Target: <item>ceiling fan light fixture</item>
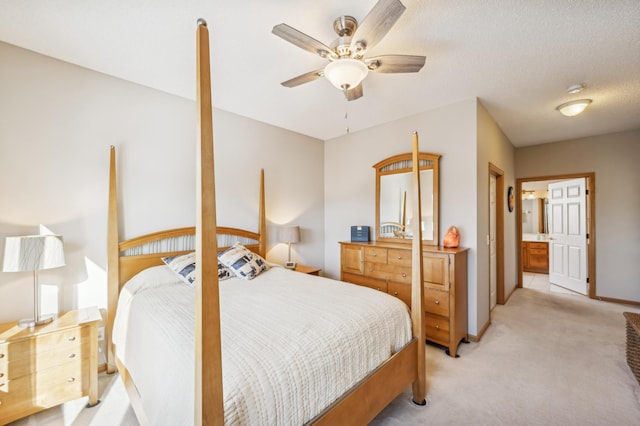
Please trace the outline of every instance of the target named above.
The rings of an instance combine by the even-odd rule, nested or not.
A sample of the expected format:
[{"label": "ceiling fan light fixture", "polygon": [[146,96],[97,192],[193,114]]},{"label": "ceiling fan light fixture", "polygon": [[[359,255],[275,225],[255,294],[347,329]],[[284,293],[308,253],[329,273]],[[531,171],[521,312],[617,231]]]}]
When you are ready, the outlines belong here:
[{"label": "ceiling fan light fixture", "polygon": [[581,113],[591,104],[592,100],[590,99],[581,99],[564,103],[558,106],[556,109],[565,116],[571,117],[577,115]]},{"label": "ceiling fan light fixture", "polygon": [[367,75],[369,70],[366,64],[362,61],[350,58],[342,58],[331,62],[324,68],[324,75],[331,83],[335,87],[341,90],[347,90],[357,87]]}]

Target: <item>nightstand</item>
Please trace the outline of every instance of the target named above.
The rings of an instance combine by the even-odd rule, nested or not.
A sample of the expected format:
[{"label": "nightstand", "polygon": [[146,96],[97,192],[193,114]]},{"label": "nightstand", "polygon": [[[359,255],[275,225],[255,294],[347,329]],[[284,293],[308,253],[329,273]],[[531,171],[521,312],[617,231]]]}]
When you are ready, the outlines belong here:
[{"label": "nightstand", "polygon": [[305,273],[306,274],[319,276],[320,268],[313,267],[297,264],[294,270],[297,272]]},{"label": "nightstand", "polygon": [[56,405],[85,396],[89,396],[88,407],[98,403],[98,324],[102,316],[96,307],[61,313],[53,322],[30,329],[19,327],[16,322],[0,324],[0,424],[4,424]]}]

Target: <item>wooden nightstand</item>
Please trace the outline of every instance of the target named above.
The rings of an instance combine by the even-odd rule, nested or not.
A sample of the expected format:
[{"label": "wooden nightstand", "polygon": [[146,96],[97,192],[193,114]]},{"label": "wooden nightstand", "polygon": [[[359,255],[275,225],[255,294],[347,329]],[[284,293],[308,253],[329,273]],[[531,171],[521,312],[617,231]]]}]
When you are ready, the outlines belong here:
[{"label": "wooden nightstand", "polygon": [[85,396],[89,397],[88,406],[98,404],[98,326],[101,316],[98,308],[88,308],[61,314],[53,322],[30,329],[18,327],[16,322],[0,324],[0,424],[4,424],[56,405]]},{"label": "wooden nightstand", "polygon": [[320,268],[313,267],[297,264],[294,270],[297,272],[306,273],[306,274],[319,276]]}]

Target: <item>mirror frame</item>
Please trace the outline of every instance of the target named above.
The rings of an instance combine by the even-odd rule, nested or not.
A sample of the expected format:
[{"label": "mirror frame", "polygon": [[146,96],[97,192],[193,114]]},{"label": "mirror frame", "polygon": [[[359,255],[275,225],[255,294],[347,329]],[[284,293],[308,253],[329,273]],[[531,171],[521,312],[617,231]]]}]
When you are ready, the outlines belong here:
[{"label": "mirror frame", "polygon": [[[375,235],[377,241],[404,243],[408,244],[412,242],[412,238],[389,238],[380,236],[380,181],[381,177],[386,175],[412,172],[412,153],[405,153],[389,157],[377,163],[372,167],[376,169],[376,184]],[[439,163],[440,155],[430,153],[420,152],[418,155],[420,165],[419,171],[433,169],[433,239],[423,239],[422,243],[425,245],[439,245]]]}]

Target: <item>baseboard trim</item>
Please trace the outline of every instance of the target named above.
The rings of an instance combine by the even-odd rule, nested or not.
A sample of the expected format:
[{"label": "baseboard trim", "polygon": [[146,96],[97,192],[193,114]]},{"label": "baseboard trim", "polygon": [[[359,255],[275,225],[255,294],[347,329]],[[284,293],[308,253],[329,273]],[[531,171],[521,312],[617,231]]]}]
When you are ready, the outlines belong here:
[{"label": "baseboard trim", "polygon": [[491,324],[491,322],[489,319],[480,330],[478,334],[478,336],[474,335],[468,334],[468,340],[475,342],[479,342],[486,331]]},{"label": "baseboard trim", "polygon": [[620,304],[624,304],[636,306],[640,306],[640,302],[621,299],[612,298],[596,296],[594,299],[596,300],[610,302]]}]

